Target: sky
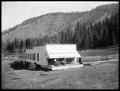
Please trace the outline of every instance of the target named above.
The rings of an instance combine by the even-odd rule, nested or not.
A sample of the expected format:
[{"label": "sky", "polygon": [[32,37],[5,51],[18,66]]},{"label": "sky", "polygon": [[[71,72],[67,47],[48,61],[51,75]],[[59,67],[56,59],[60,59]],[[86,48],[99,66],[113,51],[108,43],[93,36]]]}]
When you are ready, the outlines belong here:
[{"label": "sky", "polygon": [[98,6],[99,5],[115,3],[119,3],[118,2],[108,1],[109,2],[101,1],[83,1],[85,2],[81,1],[55,1],[57,2],[53,1],[44,1],[46,2],[40,1],[34,1],[36,2],[31,1],[27,2],[23,1],[25,2],[16,1],[12,2],[14,1],[9,2],[5,1],[6,2],[2,2],[2,31],[3,31],[9,28],[13,27],[18,24],[22,23],[23,21],[28,19],[34,17],[53,12],[73,12],[71,11],[75,12],[77,11],[81,12],[84,11],[88,11]]}]

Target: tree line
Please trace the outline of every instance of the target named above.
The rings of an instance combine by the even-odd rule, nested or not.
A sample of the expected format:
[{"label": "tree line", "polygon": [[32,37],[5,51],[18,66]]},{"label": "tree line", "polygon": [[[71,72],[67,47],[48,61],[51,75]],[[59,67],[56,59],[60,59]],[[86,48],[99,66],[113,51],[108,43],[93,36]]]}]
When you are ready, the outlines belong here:
[{"label": "tree line", "polygon": [[35,46],[45,45],[47,43],[61,43],[59,44],[65,43],[69,43],[69,44],[73,43],[77,44],[77,48],[78,50],[87,49],[91,48],[90,49],[106,47],[113,45],[118,45],[119,41],[119,14],[115,14],[117,15],[113,15],[111,18],[107,18],[102,21],[97,22],[93,24],[94,23],[92,23],[88,25],[86,23],[80,24],[80,22],[77,22],[74,31],[71,30],[71,26],[68,27],[66,31],[62,31],[57,34],[53,36],[49,36],[47,35],[42,38],[31,38],[21,39],[21,40],[16,38],[12,41],[8,40],[7,43],[2,43],[2,52],[9,53],[13,53],[17,50],[22,53],[24,50],[25,49],[33,48]]},{"label": "tree line", "polygon": [[112,45],[118,45],[119,41],[119,16],[117,13],[115,16],[114,14],[111,18],[107,18],[102,21],[100,21],[96,23],[92,24],[92,23],[88,25],[85,24],[87,23],[81,24],[79,23],[81,22],[77,22],[75,29],[74,35],[71,33],[73,32],[69,30],[72,28],[68,28],[68,30],[66,32],[62,31],[61,34],[61,41],[59,42],[64,43],[76,43],[77,45],[77,47],[79,50],[84,49],[88,49],[88,48],[92,49],[97,48],[108,47]]}]

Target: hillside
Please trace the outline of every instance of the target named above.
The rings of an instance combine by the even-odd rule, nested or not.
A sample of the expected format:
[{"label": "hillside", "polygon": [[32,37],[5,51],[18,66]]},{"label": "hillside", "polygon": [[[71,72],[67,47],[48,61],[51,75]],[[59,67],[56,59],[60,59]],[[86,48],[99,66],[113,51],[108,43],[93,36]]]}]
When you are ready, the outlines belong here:
[{"label": "hillside", "polygon": [[76,30],[75,29],[76,24],[79,20],[80,24],[87,23],[85,24],[89,26],[90,23],[94,23],[99,21],[103,21],[106,17],[110,17],[115,14],[118,13],[118,4],[109,4],[111,5],[107,5],[99,6],[94,9],[90,11],[82,12],[63,13],[52,13],[44,15],[37,17],[32,18],[24,21],[21,24],[17,25],[14,27],[4,31],[2,34],[2,42],[3,42],[9,39],[12,40],[16,38],[22,39],[31,38],[41,38],[47,35],[50,36],[54,36],[52,35],[57,34],[61,31],[66,31],[70,26],[72,31]]},{"label": "hillside", "polygon": [[3,40],[9,39],[20,38],[20,39],[23,38],[23,39],[25,38],[29,38],[42,37],[46,35],[51,35],[61,30],[62,27],[67,26],[70,22],[74,21],[74,20],[82,15],[81,13],[74,13],[76,14],[72,13],[55,13],[51,14],[47,14],[42,16],[29,19],[23,22],[22,24],[18,25],[16,29],[11,29],[10,33],[8,29],[8,32],[4,33],[3,34]]}]

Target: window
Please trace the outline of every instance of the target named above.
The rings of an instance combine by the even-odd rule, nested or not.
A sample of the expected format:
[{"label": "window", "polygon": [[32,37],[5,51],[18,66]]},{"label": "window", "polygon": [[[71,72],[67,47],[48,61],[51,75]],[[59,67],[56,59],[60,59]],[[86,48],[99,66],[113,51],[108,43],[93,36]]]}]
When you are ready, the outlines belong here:
[{"label": "window", "polygon": [[28,53],[27,55],[27,60],[28,58]]},{"label": "window", "polygon": [[30,61],[30,54],[28,54],[29,56],[28,55]]},{"label": "window", "polygon": [[37,53],[37,61],[39,61],[39,53]]},{"label": "window", "polygon": [[34,59],[34,54],[31,54],[32,58],[32,60],[34,60],[33,57]]},{"label": "window", "polygon": [[28,60],[29,58],[29,53],[28,55]]},{"label": "window", "polygon": [[31,53],[30,55],[30,61],[31,59]]},{"label": "window", "polygon": [[28,55],[28,60],[29,58],[29,53]]},{"label": "window", "polygon": [[32,54],[32,60],[34,60],[34,54]]},{"label": "window", "polygon": [[25,58],[27,58],[27,54],[25,54]]},{"label": "window", "polygon": [[32,54],[30,54],[30,60],[32,60]]},{"label": "window", "polygon": [[36,60],[36,54],[34,52],[33,56],[33,60]]},{"label": "window", "polygon": [[27,60],[27,53],[25,57]]},{"label": "window", "polygon": [[31,61],[32,59],[32,53],[31,55]]}]

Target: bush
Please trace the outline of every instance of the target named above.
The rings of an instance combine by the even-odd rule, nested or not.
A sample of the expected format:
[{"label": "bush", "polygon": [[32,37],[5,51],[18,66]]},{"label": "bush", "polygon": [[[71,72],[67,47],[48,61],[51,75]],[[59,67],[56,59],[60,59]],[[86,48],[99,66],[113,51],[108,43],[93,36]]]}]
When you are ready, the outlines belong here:
[{"label": "bush", "polygon": [[29,67],[30,63],[25,61],[24,62],[22,61],[15,61],[9,64],[12,65],[10,67],[14,69],[27,69]]},{"label": "bush", "polygon": [[25,61],[15,61],[11,63],[10,62],[10,67],[16,70],[24,69],[31,70],[40,70],[47,71],[51,71],[51,68],[47,66],[46,68],[46,66],[42,66],[35,63],[30,62],[32,63]]}]

